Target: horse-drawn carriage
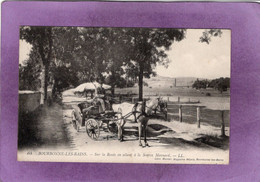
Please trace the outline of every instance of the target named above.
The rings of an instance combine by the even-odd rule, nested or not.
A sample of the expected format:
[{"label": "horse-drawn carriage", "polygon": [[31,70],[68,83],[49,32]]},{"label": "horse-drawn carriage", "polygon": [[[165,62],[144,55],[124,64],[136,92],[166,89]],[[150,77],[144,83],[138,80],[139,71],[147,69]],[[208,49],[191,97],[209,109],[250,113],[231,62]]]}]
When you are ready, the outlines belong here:
[{"label": "horse-drawn carriage", "polygon": [[106,125],[108,130],[111,132],[115,131],[113,123],[117,122],[121,119],[122,115],[122,111],[120,108],[115,112],[112,108],[110,103],[106,101],[105,104],[105,111],[102,111],[102,109],[101,104],[97,101],[93,100],[85,102],[82,102],[78,104],[73,107],[72,116],[72,122],[74,127],[78,132],[80,127],[85,127],[87,133],[90,138],[95,140],[99,138],[100,133],[100,129],[102,128],[105,123]]},{"label": "horse-drawn carriage", "polygon": [[[97,140],[100,134],[100,129],[106,124],[108,131],[113,132],[118,131],[118,140],[123,140],[123,128],[126,121],[129,116],[133,115],[135,119],[135,122],[139,123],[139,141],[141,136],[140,130],[141,131],[143,127],[145,131],[145,129],[150,116],[157,112],[162,112],[167,120],[167,103],[159,98],[154,98],[156,99],[151,99],[147,101],[139,102],[132,104],[133,106],[131,111],[127,113],[123,116],[122,107],[121,109],[120,104],[115,104],[118,105],[117,110],[113,109],[111,102],[105,100],[105,111],[101,109],[101,104],[94,100],[88,102],[84,102],[80,103],[74,107],[72,114],[72,121],[75,128],[78,131],[80,127],[85,126],[86,131],[89,137],[94,140]],[[146,131],[145,133],[145,141],[146,139]]]}]

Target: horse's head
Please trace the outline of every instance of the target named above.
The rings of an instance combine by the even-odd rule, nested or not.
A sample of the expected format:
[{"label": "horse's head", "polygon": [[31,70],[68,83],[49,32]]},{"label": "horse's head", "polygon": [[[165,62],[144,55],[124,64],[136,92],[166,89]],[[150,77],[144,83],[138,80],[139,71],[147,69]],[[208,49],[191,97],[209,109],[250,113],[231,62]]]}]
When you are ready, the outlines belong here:
[{"label": "horse's head", "polygon": [[146,101],[139,101],[139,102],[135,104],[134,109],[135,107],[135,112],[136,110],[138,114],[139,113],[143,115],[148,116],[152,114],[153,113],[153,109],[154,110],[158,107],[159,101],[157,98],[153,98],[155,99],[151,99]]},{"label": "horse's head", "polygon": [[163,100],[160,100],[158,104],[160,110],[164,112],[167,112],[167,102]]},{"label": "horse's head", "polygon": [[162,97],[160,96],[156,98],[159,102],[160,101],[162,100]]},{"label": "horse's head", "polygon": [[148,114],[146,115],[151,115],[156,108],[158,107],[160,100],[160,98],[153,98],[155,99],[151,99],[147,101],[146,100],[145,112]]}]

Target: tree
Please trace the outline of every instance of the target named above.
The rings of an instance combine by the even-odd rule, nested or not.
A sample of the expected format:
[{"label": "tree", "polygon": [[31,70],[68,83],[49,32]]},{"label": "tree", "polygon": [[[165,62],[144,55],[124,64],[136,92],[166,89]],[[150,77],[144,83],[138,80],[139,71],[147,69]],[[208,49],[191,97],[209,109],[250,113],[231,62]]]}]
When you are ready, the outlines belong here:
[{"label": "tree", "polygon": [[49,75],[49,68],[52,57],[53,40],[52,33],[52,27],[36,27],[22,26],[20,30],[20,39],[24,40],[29,43],[34,47],[35,51],[37,51],[40,57],[41,71],[41,94],[42,92],[41,102],[42,104],[46,101],[47,97],[47,91]]},{"label": "tree", "polygon": [[124,75],[125,71],[124,67],[130,60],[128,52],[129,48],[129,42],[131,41],[131,37],[126,33],[126,29],[122,28],[80,28],[81,37],[82,37],[81,47],[79,50],[78,56],[80,57],[79,61],[83,68],[88,68],[88,70],[81,70],[87,75],[88,81],[97,81],[101,83],[105,83],[111,85],[112,94],[114,95],[114,91],[115,87],[121,87],[126,83]]},{"label": "tree", "polygon": [[[30,61],[30,64],[39,64],[41,69],[41,90],[46,101],[48,84],[52,84],[53,92],[60,91],[68,87],[77,85],[84,82],[95,81],[102,83],[106,83],[111,85],[113,94],[115,87],[121,87],[124,85],[133,85],[138,79],[139,91],[139,100],[143,99],[143,77],[149,78],[155,75],[154,69],[158,63],[167,67],[170,60],[167,57],[167,52],[175,41],[181,41],[185,36],[186,30],[182,29],[157,29],[135,28],[105,28],[61,27],[31,27],[25,26],[21,28],[20,38],[25,40],[32,45],[35,53],[40,61],[36,62]],[[222,35],[220,30],[213,29],[205,31],[200,39],[201,42],[210,43],[211,37]]]},{"label": "tree", "polygon": [[224,91],[227,91],[228,88],[230,88],[230,78],[226,78],[228,77],[224,78],[223,77],[216,79],[212,80],[209,84],[209,87],[213,88],[217,90],[221,93]]},{"label": "tree", "polygon": [[78,50],[80,47],[80,43],[79,38],[80,40],[78,29],[75,27],[54,27],[53,30],[53,60],[51,61],[50,68],[50,77],[51,77],[50,81],[52,85],[52,94],[55,96],[56,92],[60,92],[66,88],[72,86],[76,87],[79,83],[78,75],[80,70],[81,70],[81,65],[78,64],[77,57]]},{"label": "tree", "polygon": [[209,81],[207,80],[201,80],[197,79],[192,85],[192,88],[200,89],[204,88],[202,89],[206,89],[208,86],[209,85]]},{"label": "tree", "polygon": [[107,84],[111,85],[112,96],[114,93],[115,87],[119,87],[121,88],[125,86],[126,84],[126,79],[122,76],[125,74],[125,70],[123,68],[126,63],[129,62],[129,56],[127,52],[129,48],[129,43],[131,39],[126,33],[126,30],[121,28],[109,28],[106,30],[107,34],[107,38],[104,43],[105,47],[105,60],[107,61],[106,74],[108,75]]},{"label": "tree", "polygon": [[208,44],[210,43],[212,37],[221,37],[222,33],[223,32],[219,29],[207,29],[201,34],[203,35],[199,38],[199,42],[203,42],[202,43],[204,42]]},{"label": "tree", "polygon": [[185,36],[186,30],[182,29],[157,29],[135,28],[131,28],[126,31],[127,35],[131,37],[131,41],[128,43],[130,46],[128,53],[131,61],[128,62],[128,67],[132,68],[133,72],[138,72],[139,99],[139,101],[143,100],[143,77],[150,78],[150,76],[157,74],[153,70],[157,64],[161,64],[167,67],[169,61],[167,57],[166,51],[169,50],[173,42],[177,41],[181,41]]},{"label": "tree", "polygon": [[19,90],[39,90],[39,89],[41,86],[41,80],[39,79],[41,72],[39,61],[40,60],[39,55],[35,48],[33,48],[30,53],[28,59],[24,61],[23,65],[21,64],[19,64]]}]

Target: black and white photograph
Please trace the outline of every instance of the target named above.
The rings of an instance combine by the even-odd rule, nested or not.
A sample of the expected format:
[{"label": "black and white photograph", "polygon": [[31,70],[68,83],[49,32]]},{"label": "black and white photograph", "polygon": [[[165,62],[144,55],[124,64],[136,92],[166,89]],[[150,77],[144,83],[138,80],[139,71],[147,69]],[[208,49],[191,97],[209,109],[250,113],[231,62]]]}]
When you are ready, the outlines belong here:
[{"label": "black and white photograph", "polygon": [[205,164],[229,164],[230,110],[231,37],[231,29],[188,29],[166,28],[114,27],[58,27],[36,26],[20,26],[19,55],[19,101],[18,146],[17,157],[19,161],[78,162],[129,163]]}]

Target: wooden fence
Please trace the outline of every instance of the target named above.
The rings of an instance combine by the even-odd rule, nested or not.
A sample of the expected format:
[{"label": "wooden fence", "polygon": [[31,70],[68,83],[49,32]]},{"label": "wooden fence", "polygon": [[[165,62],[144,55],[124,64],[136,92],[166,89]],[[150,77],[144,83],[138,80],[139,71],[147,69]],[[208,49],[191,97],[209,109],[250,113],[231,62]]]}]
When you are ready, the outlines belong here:
[{"label": "wooden fence", "polygon": [[[225,121],[224,112],[226,111],[222,110],[220,111],[214,111],[214,114],[219,116],[221,117],[217,119],[217,123],[218,121],[221,128],[221,136],[226,136],[225,131]],[[202,121],[201,113],[201,109],[204,107],[198,106],[194,106],[192,107],[196,107],[196,113],[192,112],[194,113],[189,112],[189,114],[194,114],[193,118],[197,117],[196,118],[197,127],[200,128],[201,126],[201,119]],[[178,120],[179,122],[183,122],[183,115],[184,107],[182,107],[186,105],[184,105],[178,105]],[[171,105],[171,104],[168,104],[168,106],[172,106]],[[175,106],[177,105],[173,104],[172,105],[175,105]],[[168,118],[170,117],[168,116],[167,116]],[[169,113],[168,114],[169,116]]]}]

